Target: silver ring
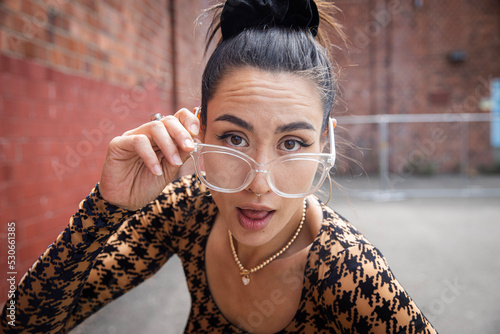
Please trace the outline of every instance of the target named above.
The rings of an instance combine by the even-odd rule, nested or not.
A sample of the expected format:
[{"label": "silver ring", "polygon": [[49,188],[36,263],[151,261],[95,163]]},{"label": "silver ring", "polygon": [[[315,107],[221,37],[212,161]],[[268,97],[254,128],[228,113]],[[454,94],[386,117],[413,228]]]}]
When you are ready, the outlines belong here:
[{"label": "silver ring", "polygon": [[159,121],[164,117],[160,114],[162,113],[156,113],[152,115],[151,114],[150,119],[152,121]]},{"label": "silver ring", "polygon": [[259,194],[254,192],[254,194],[258,197],[259,197],[263,194]]}]

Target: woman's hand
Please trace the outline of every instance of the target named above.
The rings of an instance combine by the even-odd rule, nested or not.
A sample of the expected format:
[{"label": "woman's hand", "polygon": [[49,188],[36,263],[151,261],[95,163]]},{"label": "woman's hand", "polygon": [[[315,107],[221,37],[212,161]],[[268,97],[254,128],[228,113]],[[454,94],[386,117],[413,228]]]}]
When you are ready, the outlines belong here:
[{"label": "woman's hand", "polygon": [[99,188],[104,199],[110,203],[129,210],[137,210],[143,207],[158,196],[168,183],[172,181],[183,162],[189,158],[189,154],[194,148],[192,136],[198,135],[199,130],[199,121],[193,113],[186,109],[181,109],[173,116],[167,116],[158,121],[151,121],[135,129],[126,132],[121,136],[115,138],[110,142],[101,177]]}]

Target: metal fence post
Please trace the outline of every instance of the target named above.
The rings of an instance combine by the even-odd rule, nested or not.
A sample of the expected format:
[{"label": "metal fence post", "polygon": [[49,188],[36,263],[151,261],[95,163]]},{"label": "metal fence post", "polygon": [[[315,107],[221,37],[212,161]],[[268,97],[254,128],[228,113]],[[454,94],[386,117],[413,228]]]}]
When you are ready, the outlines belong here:
[{"label": "metal fence post", "polygon": [[378,120],[379,126],[379,163],[380,183],[382,189],[388,189],[389,179],[389,140],[388,117],[385,115],[380,115]]},{"label": "metal fence post", "polygon": [[469,173],[468,174],[469,164],[469,153],[468,155],[469,147],[469,120],[464,120],[461,124],[461,158],[460,169],[462,178],[467,178]]}]

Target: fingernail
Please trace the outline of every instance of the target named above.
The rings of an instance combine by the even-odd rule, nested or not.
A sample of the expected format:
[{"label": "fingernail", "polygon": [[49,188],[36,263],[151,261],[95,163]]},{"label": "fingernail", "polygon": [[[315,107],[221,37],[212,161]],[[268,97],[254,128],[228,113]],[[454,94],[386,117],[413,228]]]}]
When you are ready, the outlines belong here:
[{"label": "fingernail", "polygon": [[195,124],[193,124],[190,126],[190,130],[193,135],[198,135],[199,131],[199,127]]},{"label": "fingernail", "polygon": [[187,139],[184,141],[184,145],[189,148],[194,148],[194,144],[192,139]]},{"label": "fingernail", "polygon": [[157,176],[161,176],[163,173],[162,174],[162,169],[158,164],[153,166],[153,174]]},{"label": "fingernail", "polygon": [[179,166],[183,164],[182,160],[181,160],[179,155],[176,152],[172,157],[172,159],[174,163],[175,164]]}]

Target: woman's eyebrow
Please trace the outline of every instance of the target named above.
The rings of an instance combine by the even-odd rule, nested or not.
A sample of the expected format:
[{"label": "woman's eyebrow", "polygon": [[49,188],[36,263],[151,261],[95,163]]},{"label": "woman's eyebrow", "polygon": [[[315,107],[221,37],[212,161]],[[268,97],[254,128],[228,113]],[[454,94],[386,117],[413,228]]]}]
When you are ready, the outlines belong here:
[{"label": "woman's eyebrow", "polygon": [[251,132],[255,131],[254,130],[254,127],[250,124],[244,120],[233,115],[227,114],[223,114],[215,119],[214,122],[219,121],[226,121],[234,124],[242,128]]},{"label": "woman's eyebrow", "polygon": [[275,131],[275,134],[277,134],[285,132],[290,132],[296,130],[300,130],[304,129],[308,130],[312,130],[316,132],[316,130],[310,123],[304,122],[294,122],[279,126]]}]

